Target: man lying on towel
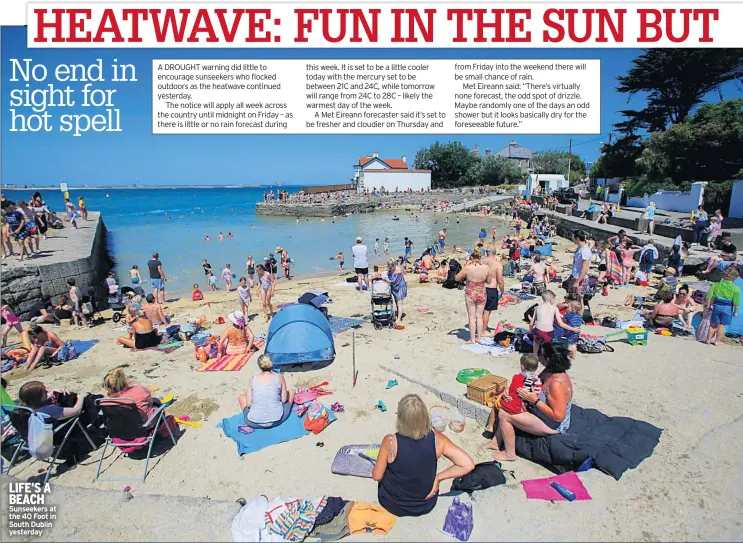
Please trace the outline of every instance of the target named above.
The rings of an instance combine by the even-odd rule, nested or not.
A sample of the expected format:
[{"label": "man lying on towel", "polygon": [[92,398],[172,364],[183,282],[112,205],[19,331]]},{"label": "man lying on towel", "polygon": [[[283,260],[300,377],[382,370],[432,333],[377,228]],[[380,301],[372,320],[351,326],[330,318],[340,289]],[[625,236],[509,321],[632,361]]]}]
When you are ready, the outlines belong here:
[{"label": "man lying on towel", "polygon": [[245,425],[256,429],[277,427],[291,416],[295,393],[294,389],[288,390],[284,375],[275,373],[273,363],[269,354],[262,354],[257,361],[260,371],[259,375],[250,378],[246,393],[238,396],[238,401],[245,417]]}]

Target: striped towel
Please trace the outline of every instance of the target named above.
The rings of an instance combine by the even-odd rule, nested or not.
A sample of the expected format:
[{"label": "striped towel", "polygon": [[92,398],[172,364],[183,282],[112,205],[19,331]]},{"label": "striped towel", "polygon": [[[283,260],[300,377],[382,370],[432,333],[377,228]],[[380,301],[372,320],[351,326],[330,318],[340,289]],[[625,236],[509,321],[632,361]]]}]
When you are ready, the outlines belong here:
[{"label": "striped towel", "polygon": [[195,370],[198,372],[223,371],[239,371],[244,367],[251,357],[258,349],[262,347],[265,342],[264,340],[259,340],[254,343],[253,350],[245,354],[231,355],[226,354],[219,358],[210,359],[200,367]]},{"label": "striped towel", "polygon": [[614,283],[618,284],[622,283],[623,278],[623,274],[621,266],[615,252],[613,251],[609,251],[608,259],[609,263],[607,274],[608,278],[614,281]]}]

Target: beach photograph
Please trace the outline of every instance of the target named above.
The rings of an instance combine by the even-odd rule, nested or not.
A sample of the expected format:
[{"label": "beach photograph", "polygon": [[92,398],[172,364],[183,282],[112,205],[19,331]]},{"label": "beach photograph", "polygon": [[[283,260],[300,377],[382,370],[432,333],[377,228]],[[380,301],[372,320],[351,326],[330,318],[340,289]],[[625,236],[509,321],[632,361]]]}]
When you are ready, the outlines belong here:
[{"label": "beach photograph", "polygon": [[404,50],[28,49],[24,27],[2,27],[2,102],[7,105],[23,84],[6,76],[9,59],[31,58],[43,64],[110,62],[135,66],[137,79],[116,87],[121,130],[72,134],[14,130],[6,106],[2,120],[2,255],[0,293],[2,308],[2,541],[743,541],[743,372],[743,313],[739,313],[743,263],[743,49],[420,50],[419,58],[600,60],[601,134],[153,135],[152,59],[409,58]]}]

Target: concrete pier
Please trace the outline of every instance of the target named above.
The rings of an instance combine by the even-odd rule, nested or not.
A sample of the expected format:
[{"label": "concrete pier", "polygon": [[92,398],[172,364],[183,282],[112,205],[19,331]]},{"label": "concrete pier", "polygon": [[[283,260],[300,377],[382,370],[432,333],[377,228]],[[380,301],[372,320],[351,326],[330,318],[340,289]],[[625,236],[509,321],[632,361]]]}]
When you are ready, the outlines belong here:
[{"label": "concrete pier", "polygon": [[[41,255],[19,262],[13,256],[2,261],[0,295],[3,305],[7,303],[15,314],[24,319],[30,317],[30,310],[40,302],[47,303],[61,294],[67,294],[68,288],[66,282],[67,278],[75,278],[79,287],[94,287],[98,304],[105,303],[108,293],[104,286],[106,276],[113,264],[107,253],[107,230],[99,212],[89,212],[89,221],[78,220],[78,230],[66,223],[63,230],[48,229],[48,239],[40,241]],[[14,248],[17,256],[17,244]]]}]

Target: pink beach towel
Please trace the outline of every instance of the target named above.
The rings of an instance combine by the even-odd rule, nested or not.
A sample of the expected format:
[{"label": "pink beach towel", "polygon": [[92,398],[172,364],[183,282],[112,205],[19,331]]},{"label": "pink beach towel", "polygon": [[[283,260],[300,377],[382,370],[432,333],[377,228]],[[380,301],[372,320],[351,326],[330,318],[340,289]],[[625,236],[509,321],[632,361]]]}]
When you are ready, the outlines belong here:
[{"label": "pink beach towel", "polygon": [[576,501],[581,500],[591,500],[592,498],[575,472],[567,472],[562,474],[544,479],[525,480],[521,482],[528,499],[539,499],[551,501],[568,501],[563,496],[550,486],[550,483],[556,482],[576,495]]}]

